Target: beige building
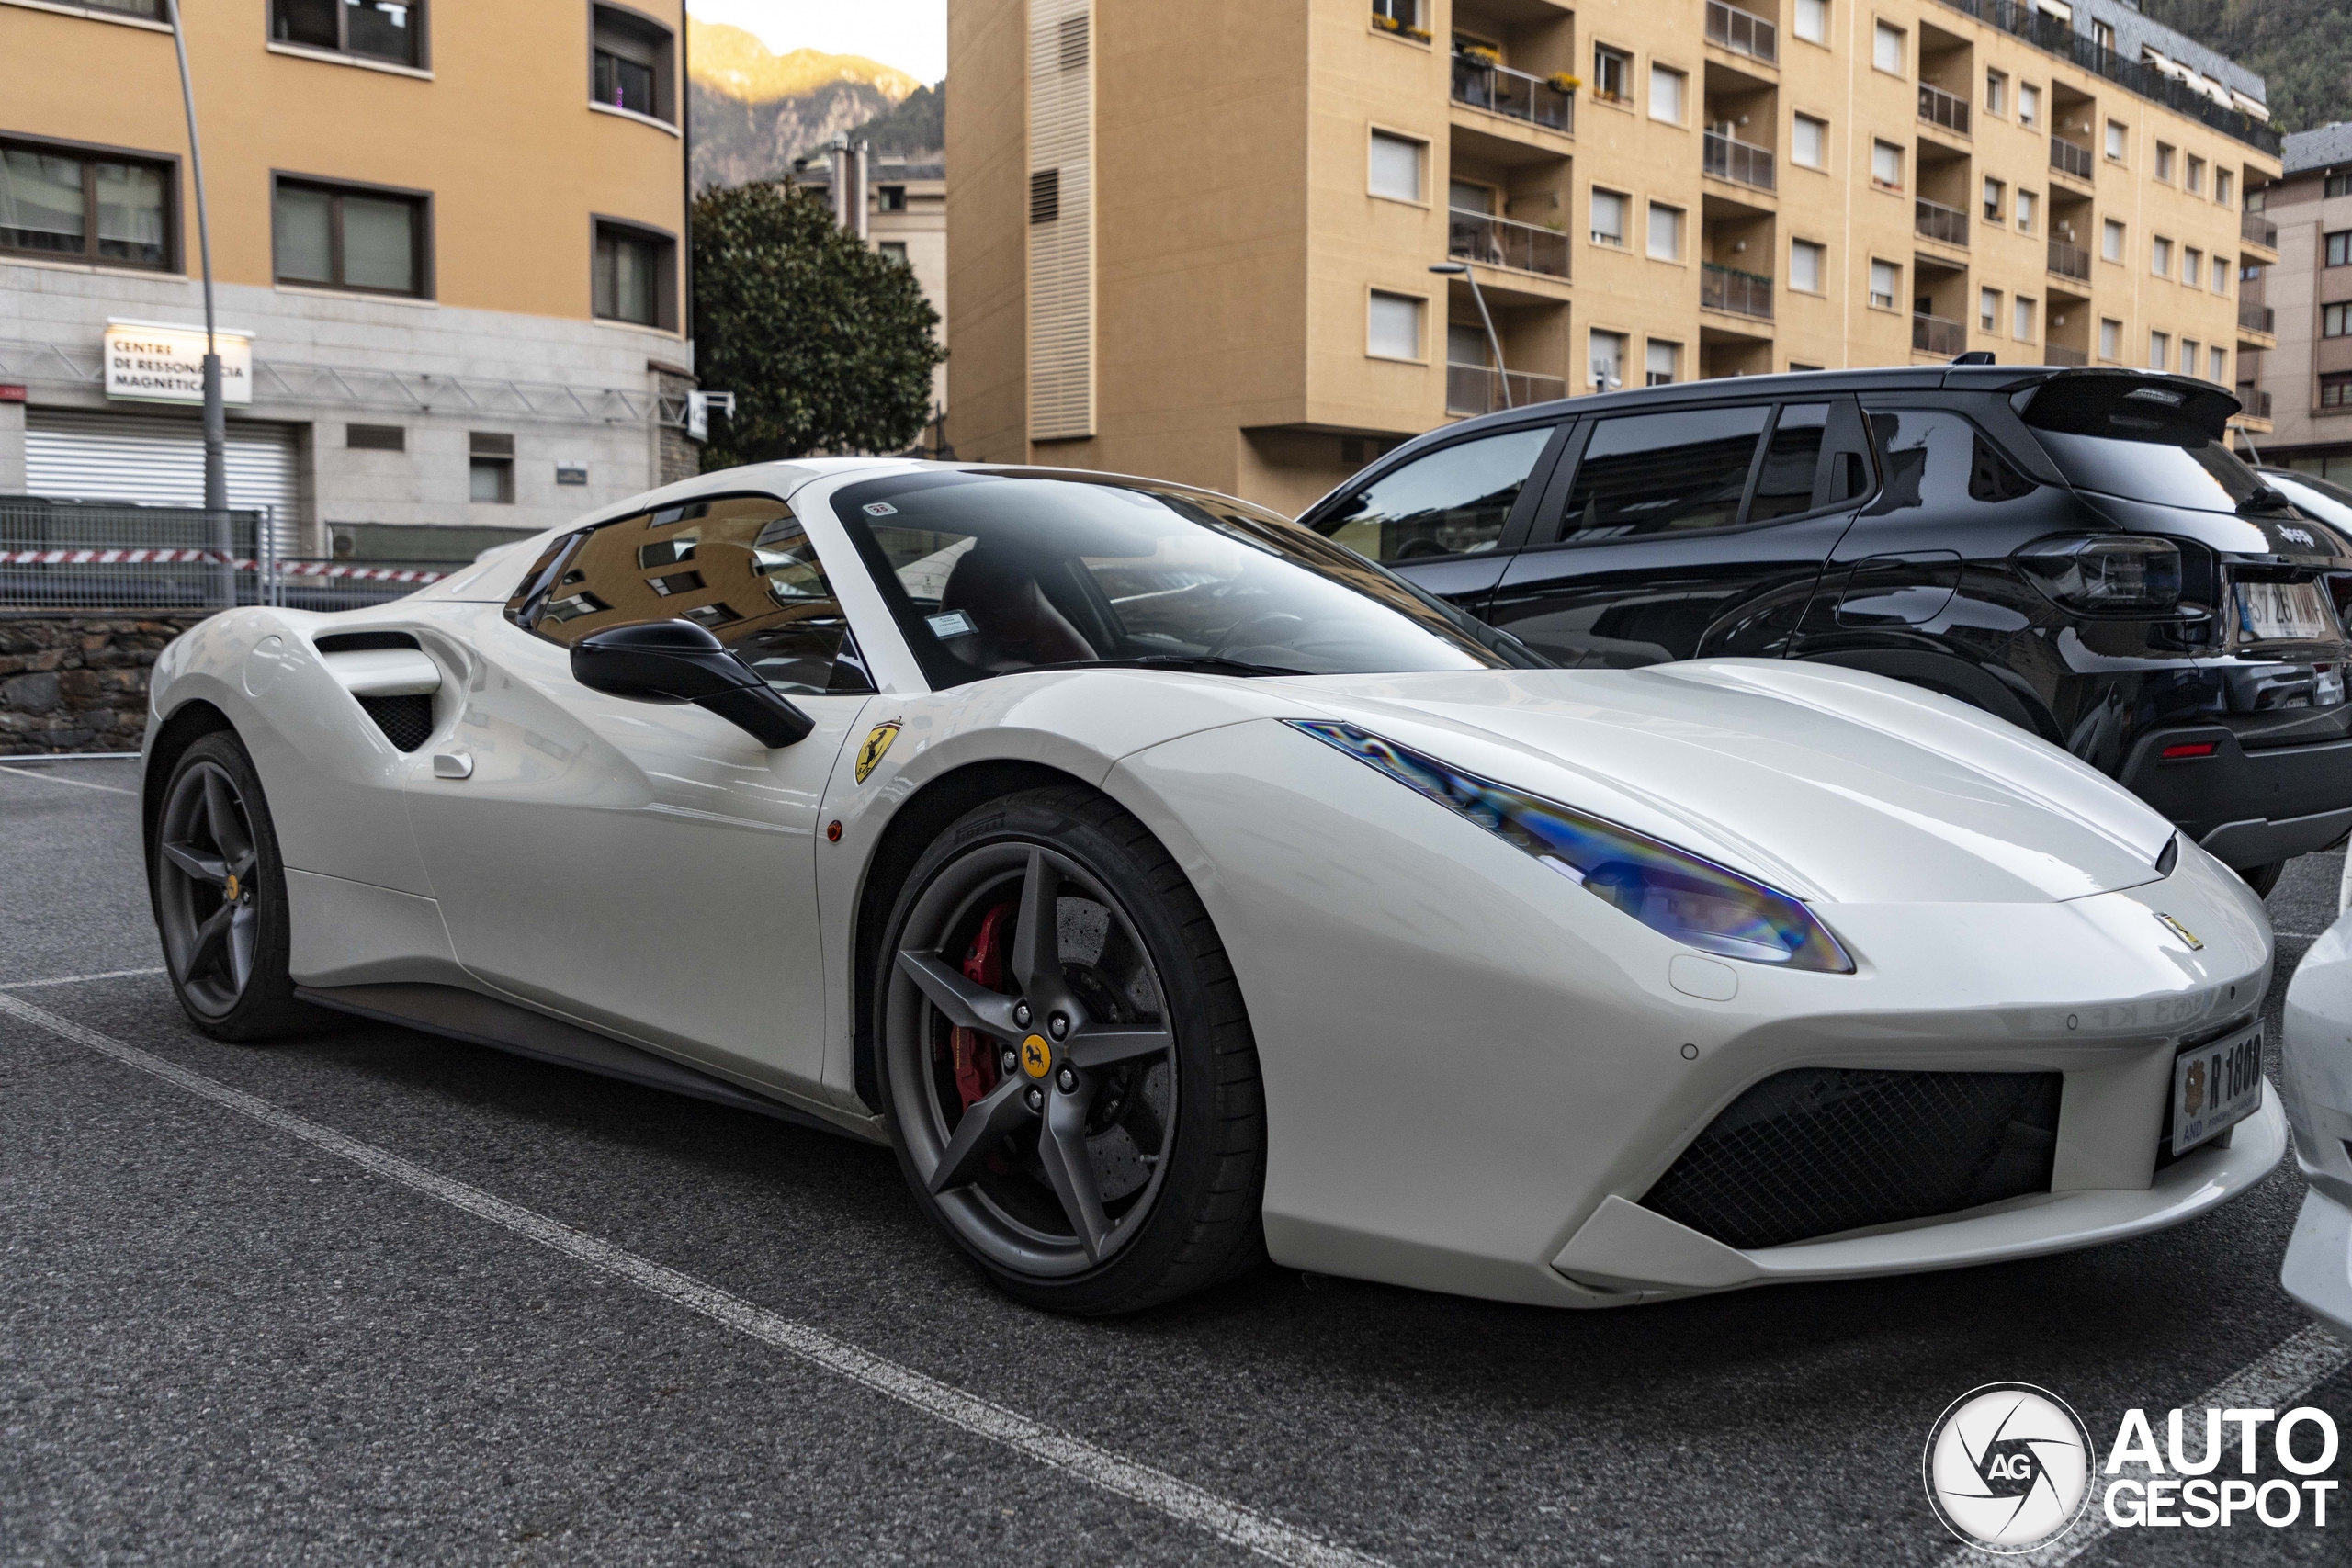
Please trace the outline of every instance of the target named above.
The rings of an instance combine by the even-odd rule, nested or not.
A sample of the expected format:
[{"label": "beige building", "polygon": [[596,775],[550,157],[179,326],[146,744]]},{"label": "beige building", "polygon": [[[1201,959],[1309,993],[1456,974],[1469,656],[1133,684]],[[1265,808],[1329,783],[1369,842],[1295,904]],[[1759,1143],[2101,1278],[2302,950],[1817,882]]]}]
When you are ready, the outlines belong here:
[{"label": "beige building", "polygon": [[2352,126],[2340,122],[2286,138],[2283,178],[2260,196],[2261,210],[2248,221],[2276,226],[2277,265],[2244,285],[2248,314],[2261,325],[2275,326],[2276,348],[2247,359],[2239,396],[2273,429],[2270,437],[2256,439],[2263,457],[2352,484]]},{"label": "beige building", "polygon": [[[902,153],[874,153],[842,136],[831,150],[795,160],[796,178],[825,193],[839,218],[870,247],[910,265],[926,299],[940,315],[940,342],[946,339],[947,297],[946,186],[944,166],[935,156],[910,158]],[[938,423],[946,407],[948,378],[944,364],[933,368],[932,400],[933,425],[922,440],[927,450],[937,446]],[[846,213],[833,189],[838,183],[849,192],[851,210]],[[856,210],[856,186],[864,186],[863,215]]]},{"label": "beige building", "polygon": [[[2280,171],[2258,78],[2111,0],[1298,0],[1170,8],[1065,0],[951,0],[948,123],[951,438],[962,457],[1147,471],[1297,509],[1389,444],[1452,418],[1614,386],[1816,367],[1931,362],[1977,349],[2006,362],[2154,364],[2233,384],[2239,355],[2271,342],[2238,301],[2239,269],[2276,259],[2240,208]],[[1492,316],[1502,376],[1465,277],[1431,275],[1449,259],[1464,263]]]},{"label": "beige building", "polygon": [[[229,471],[232,506],[270,509],[288,551],[381,558],[466,558],[484,540],[544,528],[699,467],[685,434],[693,354],[685,325],[682,1],[241,0],[184,6],[210,219],[219,324],[232,333]],[[166,366],[202,351],[196,193],[175,47],[161,0],[0,0],[0,493],[198,505],[202,501],[198,398],[188,374],[118,375],[127,355]]]}]

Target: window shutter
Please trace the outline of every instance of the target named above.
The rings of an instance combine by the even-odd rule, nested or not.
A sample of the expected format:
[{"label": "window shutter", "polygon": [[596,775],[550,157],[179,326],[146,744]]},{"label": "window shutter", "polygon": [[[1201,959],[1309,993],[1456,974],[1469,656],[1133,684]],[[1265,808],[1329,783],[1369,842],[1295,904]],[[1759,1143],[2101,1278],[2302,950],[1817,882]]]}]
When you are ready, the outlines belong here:
[{"label": "window shutter", "polygon": [[1029,302],[1030,435],[1033,440],[1082,437],[1094,434],[1094,212],[1092,199],[1092,0],[1030,0],[1029,153],[1030,178]]}]

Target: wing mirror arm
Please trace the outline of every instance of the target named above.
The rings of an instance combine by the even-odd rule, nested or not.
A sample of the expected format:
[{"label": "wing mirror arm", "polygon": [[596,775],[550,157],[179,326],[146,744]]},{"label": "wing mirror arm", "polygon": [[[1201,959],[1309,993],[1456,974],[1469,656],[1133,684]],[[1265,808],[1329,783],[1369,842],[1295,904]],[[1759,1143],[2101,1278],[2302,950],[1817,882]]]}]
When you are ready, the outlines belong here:
[{"label": "wing mirror arm", "polygon": [[738,726],[771,750],[792,745],[812,732],[814,720],[771,687],[707,629],[688,620],[637,622],[602,628],[572,644],[570,656],[572,678],[589,689],[629,700],[698,705]]}]

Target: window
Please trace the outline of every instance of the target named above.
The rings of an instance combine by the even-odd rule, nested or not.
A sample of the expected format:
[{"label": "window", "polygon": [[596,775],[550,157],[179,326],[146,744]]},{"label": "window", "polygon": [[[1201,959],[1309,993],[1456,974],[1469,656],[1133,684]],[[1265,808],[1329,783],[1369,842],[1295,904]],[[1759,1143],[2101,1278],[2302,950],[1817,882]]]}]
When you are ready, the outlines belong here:
[{"label": "window", "polygon": [[2217,202],[2225,205],[2233,205],[2234,200],[2234,175],[2233,171],[2217,169],[2214,183],[2214,197]]},{"label": "window", "polygon": [[903,242],[883,241],[877,243],[877,249],[879,253],[903,265],[908,262],[907,243]]},{"label": "window", "polygon": [[2352,372],[2338,372],[2320,375],[2320,407],[2325,409],[2352,407]]},{"label": "window", "polygon": [[2324,234],[2324,265],[2330,268],[2352,265],[2352,231],[2339,231]]},{"label": "window", "polygon": [[907,210],[907,188],[900,185],[883,185],[876,188],[876,209],[882,212],[903,212]]},{"label": "window", "polygon": [[2173,242],[2165,237],[2154,237],[2152,243],[2152,271],[2154,276],[2168,277],[2171,274],[2173,253]]},{"label": "window", "polygon": [[2115,35],[2112,24],[2095,20],[2092,24],[2092,33],[2095,44],[2100,49],[2112,53],[2115,44]]},{"label": "window", "polygon": [[1904,72],[1905,36],[1904,30],[1881,20],[1874,26],[1873,65],[1878,70],[1900,74]]},{"label": "window", "polygon": [[2102,230],[2102,257],[2108,261],[2121,262],[2124,254],[2125,231],[2122,224],[2113,220],[2105,220]]},{"label": "window", "polygon": [[1590,239],[1593,243],[1622,249],[1625,243],[1625,221],[1628,198],[1622,194],[1595,188],[1590,195]]},{"label": "window", "polygon": [[2016,194],[2015,226],[2019,234],[2035,232],[2038,221],[2038,194],[2030,191],[2021,190]]},{"label": "window", "polygon": [[1996,70],[1988,70],[1986,74],[1985,110],[1995,115],[2006,115],[2009,80],[2006,73]]},{"label": "window", "polygon": [[2217,255],[2212,258],[2211,273],[2211,288],[2212,292],[2226,295],[2229,291],[2230,261],[2227,257]]},{"label": "window", "polygon": [[1551,427],[1537,427],[1458,443],[1420,457],[1379,477],[1324,526],[1335,541],[1382,562],[1494,550],[1524,483],[1553,434]]},{"label": "window", "polygon": [[2032,85],[2023,85],[2019,87],[2018,118],[2020,125],[2029,128],[2037,127],[2041,121],[2041,88]]},{"label": "window", "polygon": [[1801,514],[1813,509],[1821,447],[1826,434],[1829,404],[1787,404],[1781,408],[1763,457],[1745,520],[1750,524]]},{"label": "window", "polygon": [[354,423],[346,425],[346,449],[401,452],[405,450],[405,427]]},{"label": "window", "polygon": [[1371,195],[1390,199],[1417,203],[1423,200],[1426,142],[1380,130],[1373,130],[1370,137],[1368,190]]},{"label": "window", "polygon": [[1804,40],[1826,46],[1828,42],[1828,0],[1796,0],[1793,28],[1796,37]]},{"label": "window", "polygon": [[1625,102],[1631,97],[1632,57],[1624,51],[1596,44],[1591,87],[1594,97],[1604,102]]},{"label": "window", "polygon": [[469,501],[476,503],[513,504],[514,500],[514,450],[513,434],[470,432],[469,437]]},{"label": "window", "polygon": [[2168,368],[2171,342],[2169,334],[2162,332],[2152,332],[2150,335],[2149,362],[2150,368],[2160,371]]},{"label": "window", "polygon": [[1818,294],[1826,291],[1826,247],[1819,243],[1803,240],[1792,240],[1790,260],[1791,288],[1796,290]]},{"label": "window", "polygon": [[1645,384],[1652,387],[1673,384],[1678,378],[1680,345],[1676,343],[1650,338],[1645,344]]},{"label": "window", "polygon": [[1372,0],[1372,13],[1375,19],[1395,25],[1384,30],[1399,30],[1405,28],[1419,28],[1422,25],[1419,0]]},{"label": "window", "polygon": [[1674,261],[1681,258],[1684,213],[1680,209],[1652,202],[1648,210],[1647,253],[1652,258]]},{"label": "window", "polygon": [[0,252],[164,271],[171,266],[176,228],[172,212],[177,180],[175,164],[130,161],[69,149],[13,142],[0,145]]},{"label": "window", "polygon": [[2200,344],[2195,340],[2182,339],[2180,354],[2180,369],[2182,374],[2193,377],[2197,374],[2200,354]]},{"label": "window", "polygon": [[2127,148],[2128,130],[2122,123],[2109,119],[2105,128],[2105,154],[2108,159],[2120,163],[2124,160]]},{"label": "window", "polygon": [[415,67],[426,64],[424,48],[424,6],[420,0],[271,0],[272,36],[277,41]]},{"label": "window", "polygon": [[2000,322],[2001,292],[1990,288],[1981,288],[1979,305],[1980,330],[1987,333],[1997,333]]},{"label": "window", "polygon": [[2194,288],[2201,285],[2203,277],[2203,253],[2196,247],[2184,247],[2179,278],[2185,285]]},{"label": "window", "polygon": [[1826,152],[1828,127],[1826,122],[1801,114],[1793,116],[1791,157],[1792,164],[1819,170],[1826,166]]},{"label": "window", "polygon": [[1563,539],[1572,542],[1727,526],[1736,523],[1749,472],[1770,410],[1758,407],[1735,407],[1629,416],[1599,421],[1588,443],[1566,502]]},{"label": "window", "polygon": [[2098,355],[2104,361],[2114,362],[2120,358],[2120,350],[2121,323],[2112,320],[2102,320],[2099,325]]},{"label": "window", "polygon": [[2341,174],[2330,173],[2324,179],[2324,197],[2329,199],[2352,194],[2352,174]]},{"label": "window", "polygon": [[1984,217],[1986,221],[1998,223],[2003,220],[2007,197],[2007,188],[2004,182],[1987,176],[1983,183]]},{"label": "window", "polygon": [[668,236],[652,231],[601,220],[596,223],[592,287],[592,312],[597,317],[673,331],[676,325],[675,243]]},{"label": "window", "polygon": [[1901,147],[1881,141],[1873,141],[1871,155],[1871,181],[1877,187],[1892,191],[1900,191],[1902,187],[1903,155]]},{"label": "window", "polygon": [[1870,271],[1870,304],[1887,310],[1894,308],[1900,282],[1900,269],[1896,264],[1872,260]]},{"label": "window", "polygon": [[676,118],[672,77],[673,47],[670,33],[653,22],[615,6],[594,6],[592,101],[670,122]]},{"label": "window", "polygon": [[1653,118],[1678,124],[1684,120],[1687,78],[1684,73],[1653,64],[1650,73],[1650,114]]},{"label": "window", "polygon": [[2187,160],[2186,167],[2185,188],[2191,194],[2203,194],[2205,180],[2206,160],[2191,154]]},{"label": "window", "polygon": [[276,186],[274,245],[277,282],[420,297],[428,293],[425,199],[414,195],[281,179]]},{"label": "window", "polygon": [[1370,293],[1368,310],[1367,354],[1374,357],[1414,361],[1424,358],[1423,316],[1426,303],[1420,298],[1375,290]]},{"label": "window", "polygon": [[2021,296],[2013,299],[2012,336],[2018,341],[2030,342],[2034,340],[2036,300]]},{"label": "window", "polygon": [[2327,338],[2342,337],[2352,332],[2352,304],[2334,303],[2324,306],[2322,336]]},{"label": "window", "polygon": [[1622,387],[1627,340],[1623,333],[1596,330],[1589,333],[1589,367],[1590,384],[1596,390],[1607,391]]},{"label": "window", "polygon": [[2176,149],[2170,145],[2158,141],[2154,146],[2155,163],[2154,177],[2161,182],[2171,183],[2175,176]]},{"label": "window", "polygon": [[2226,349],[2219,345],[2211,345],[2208,350],[2209,379],[2218,384],[2227,385],[2228,355]]}]

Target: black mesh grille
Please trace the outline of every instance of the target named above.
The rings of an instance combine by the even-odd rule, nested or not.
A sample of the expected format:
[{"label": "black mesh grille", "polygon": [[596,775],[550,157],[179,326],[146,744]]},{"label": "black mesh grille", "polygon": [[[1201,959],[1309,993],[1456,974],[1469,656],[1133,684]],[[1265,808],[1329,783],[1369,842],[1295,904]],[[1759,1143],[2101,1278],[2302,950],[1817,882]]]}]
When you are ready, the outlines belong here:
[{"label": "black mesh grille", "polygon": [[1928,1217],[2049,1189],[2053,1164],[2062,1074],[1946,1073],[1802,1069],[1781,1073],[1751,1088],[1717,1116],[1641,1201],[1645,1207],[1742,1250],[1774,1246],[1861,1227]]},{"label": "black mesh grille", "polygon": [[429,737],[434,727],[433,700],[428,694],[385,696],[361,696],[356,700],[396,748],[404,752],[414,752]]}]

